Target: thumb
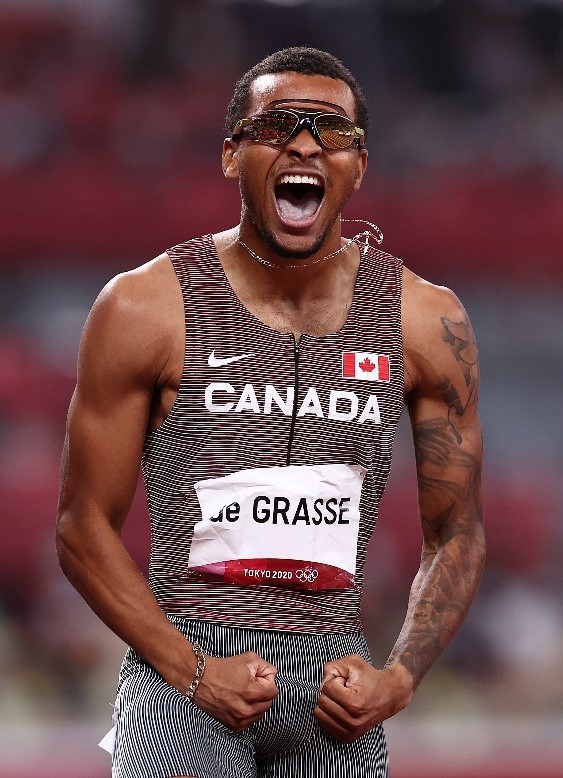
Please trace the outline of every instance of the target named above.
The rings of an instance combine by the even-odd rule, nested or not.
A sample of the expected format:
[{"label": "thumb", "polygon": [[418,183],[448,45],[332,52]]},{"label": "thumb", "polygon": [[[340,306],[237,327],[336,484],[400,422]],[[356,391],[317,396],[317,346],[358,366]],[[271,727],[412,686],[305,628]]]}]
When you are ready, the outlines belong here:
[{"label": "thumb", "polygon": [[264,660],[260,660],[256,666],[256,677],[269,677],[277,675],[277,668],[270,663]]},{"label": "thumb", "polygon": [[339,691],[346,689],[346,679],[340,676],[336,677],[330,678],[323,682],[320,688],[320,693],[325,695],[331,699],[335,699],[340,696]]},{"label": "thumb", "polygon": [[340,676],[335,678],[332,678],[326,681],[321,688],[321,695],[340,704],[344,704],[346,700],[350,697],[350,691],[347,686],[346,679]]},{"label": "thumb", "polygon": [[267,699],[273,699],[278,696],[279,690],[276,681],[276,675],[277,671],[275,667],[271,665],[265,665],[261,672],[255,676],[255,682],[257,683],[260,690],[260,694],[267,696]]},{"label": "thumb", "polygon": [[329,681],[338,679],[338,680],[341,685],[345,685],[346,680],[348,676],[348,670],[342,663],[335,661],[325,664],[321,684],[321,690],[325,683]]},{"label": "thumb", "polygon": [[252,668],[254,675],[255,681],[263,685],[274,684],[274,686],[277,673],[277,668],[273,665],[262,658],[258,657],[252,666]]}]

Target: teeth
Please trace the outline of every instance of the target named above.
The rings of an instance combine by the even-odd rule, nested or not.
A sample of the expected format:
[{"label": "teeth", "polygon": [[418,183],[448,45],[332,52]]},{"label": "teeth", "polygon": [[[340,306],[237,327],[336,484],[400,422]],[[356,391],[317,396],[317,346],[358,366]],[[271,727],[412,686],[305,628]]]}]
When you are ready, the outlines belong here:
[{"label": "teeth", "polygon": [[280,184],[308,184],[318,186],[322,186],[321,180],[318,177],[310,175],[293,175],[285,174],[280,180]]}]

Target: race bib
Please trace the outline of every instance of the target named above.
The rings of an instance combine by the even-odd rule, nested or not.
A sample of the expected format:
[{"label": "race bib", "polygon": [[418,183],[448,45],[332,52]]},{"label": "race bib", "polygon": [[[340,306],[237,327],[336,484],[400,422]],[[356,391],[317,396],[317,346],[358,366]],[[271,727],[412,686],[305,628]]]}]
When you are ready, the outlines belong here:
[{"label": "race bib", "polygon": [[354,584],[360,516],[359,505],[366,470],[361,466],[333,464],[314,466],[295,466],[247,469],[228,476],[200,481],[195,486],[203,517],[195,527],[188,563],[189,572],[208,580],[217,580],[242,585],[263,585],[289,587],[312,590],[353,588]]}]

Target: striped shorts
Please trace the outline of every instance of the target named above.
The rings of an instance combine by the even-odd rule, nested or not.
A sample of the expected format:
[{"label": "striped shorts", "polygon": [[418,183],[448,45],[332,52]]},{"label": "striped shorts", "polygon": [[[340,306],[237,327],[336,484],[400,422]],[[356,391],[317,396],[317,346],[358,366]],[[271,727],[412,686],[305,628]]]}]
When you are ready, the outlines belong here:
[{"label": "striped shorts", "polygon": [[206,713],[167,683],[130,648],[121,667],[117,699],[118,715],[117,738],[113,757],[112,778],[170,778],[174,776],[194,776],[198,778],[345,778],[389,778],[388,759],[383,727],[379,725],[351,744],[342,744],[321,728],[313,714],[318,698],[324,663],[351,654],[359,654],[370,662],[369,650],[362,633],[324,635],[283,631],[240,629],[204,622],[170,617],[171,622],[189,639],[198,642],[206,653],[222,658],[252,650],[277,667],[279,694],[263,718],[242,733],[236,733]]}]

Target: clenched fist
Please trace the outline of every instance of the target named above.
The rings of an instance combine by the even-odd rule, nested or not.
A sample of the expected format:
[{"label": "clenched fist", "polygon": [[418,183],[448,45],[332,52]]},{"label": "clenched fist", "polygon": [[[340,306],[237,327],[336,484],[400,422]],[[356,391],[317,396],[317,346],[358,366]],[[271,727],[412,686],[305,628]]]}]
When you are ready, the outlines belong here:
[{"label": "clenched fist", "polygon": [[224,724],[235,732],[241,732],[262,718],[279,692],[275,680],[277,669],[253,652],[248,652],[243,654],[225,658],[206,657],[206,666],[205,673],[194,697],[194,702],[207,713]]},{"label": "clenched fist", "polygon": [[314,712],[323,728],[343,743],[352,743],[379,723],[390,717],[408,705],[413,695],[412,675],[400,663],[379,671],[358,655],[352,655],[325,664],[319,700]]}]

